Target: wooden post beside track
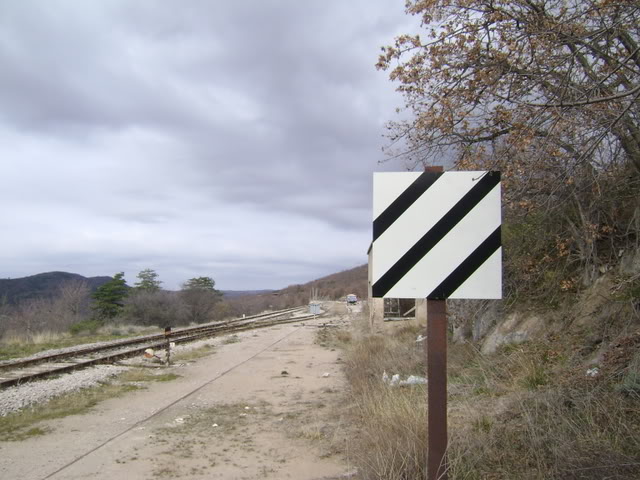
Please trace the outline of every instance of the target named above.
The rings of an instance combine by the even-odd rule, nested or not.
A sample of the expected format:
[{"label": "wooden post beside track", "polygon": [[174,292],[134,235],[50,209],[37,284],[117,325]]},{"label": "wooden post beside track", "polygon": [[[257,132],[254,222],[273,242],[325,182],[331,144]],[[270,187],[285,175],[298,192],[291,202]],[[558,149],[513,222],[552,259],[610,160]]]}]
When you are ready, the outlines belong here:
[{"label": "wooden post beside track", "polygon": [[171,348],[170,341],[171,330],[171,326],[166,326],[164,332],[166,343],[166,362],[167,366],[170,366],[170,352]]}]

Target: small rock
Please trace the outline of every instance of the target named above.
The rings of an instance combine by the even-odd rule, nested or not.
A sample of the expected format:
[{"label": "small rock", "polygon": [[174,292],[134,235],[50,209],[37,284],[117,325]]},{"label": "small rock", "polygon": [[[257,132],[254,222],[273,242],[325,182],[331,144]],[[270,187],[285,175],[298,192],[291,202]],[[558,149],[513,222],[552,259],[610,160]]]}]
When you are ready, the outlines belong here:
[{"label": "small rock", "polygon": [[330,376],[330,373],[326,372],[321,376],[324,378],[326,378]]},{"label": "small rock", "polygon": [[285,376],[289,375],[288,371],[284,370],[282,372],[281,370],[281,375],[284,376]]}]

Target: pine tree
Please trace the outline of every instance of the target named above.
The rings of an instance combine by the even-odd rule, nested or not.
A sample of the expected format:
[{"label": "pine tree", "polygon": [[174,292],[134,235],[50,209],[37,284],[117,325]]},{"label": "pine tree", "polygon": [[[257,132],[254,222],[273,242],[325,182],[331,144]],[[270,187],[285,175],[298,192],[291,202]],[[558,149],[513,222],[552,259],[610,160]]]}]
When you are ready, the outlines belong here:
[{"label": "pine tree", "polygon": [[92,295],[94,301],[92,308],[100,319],[104,320],[114,318],[122,311],[124,304],[124,300],[128,293],[128,287],[124,278],[124,271],[114,275],[113,279],[99,287]]},{"label": "pine tree", "polygon": [[161,287],[162,281],[158,280],[159,275],[152,269],[147,268],[138,273],[137,277],[140,281],[134,284],[136,289],[142,290],[150,292],[155,292],[159,291]]},{"label": "pine tree", "polygon": [[196,277],[189,280],[183,284],[183,290],[202,290],[215,291],[215,281],[210,277]]}]

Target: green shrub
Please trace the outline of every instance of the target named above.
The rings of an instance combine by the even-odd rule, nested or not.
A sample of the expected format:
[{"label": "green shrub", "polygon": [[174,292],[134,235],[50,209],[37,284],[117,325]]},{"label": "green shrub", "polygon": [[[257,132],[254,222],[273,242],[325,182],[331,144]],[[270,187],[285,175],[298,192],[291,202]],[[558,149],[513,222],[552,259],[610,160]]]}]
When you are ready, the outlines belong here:
[{"label": "green shrub", "polygon": [[93,318],[78,322],[70,326],[69,331],[72,335],[95,334],[102,325],[102,321]]}]

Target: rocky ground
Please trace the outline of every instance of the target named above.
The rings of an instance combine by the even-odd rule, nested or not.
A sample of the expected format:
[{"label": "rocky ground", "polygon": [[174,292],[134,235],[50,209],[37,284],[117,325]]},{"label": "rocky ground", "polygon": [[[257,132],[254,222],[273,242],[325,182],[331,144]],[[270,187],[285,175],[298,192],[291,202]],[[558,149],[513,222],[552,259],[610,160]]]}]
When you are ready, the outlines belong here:
[{"label": "rocky ground", "polygon": [[155,479],[159,478],[220,479],[329,479],[350,477],[354,469],[349,465],[345,430],[334,406],[340,403],[345,385],[340,366],[340,352],[316,344],[317,333],[325,323],[347,325],[356,312],[341,304],[334,304],[332,315],[316,320],[241,333],[231,341],[219,338],[212,353],[195,361],[179,363],[164,371],[181,376],[172,382],[153,383],[140,390],[103,402],[84,415],[75,415],[47,422],[47,434],[16,442],[0,442],[0,478],[32,480],[59,479]]}]

